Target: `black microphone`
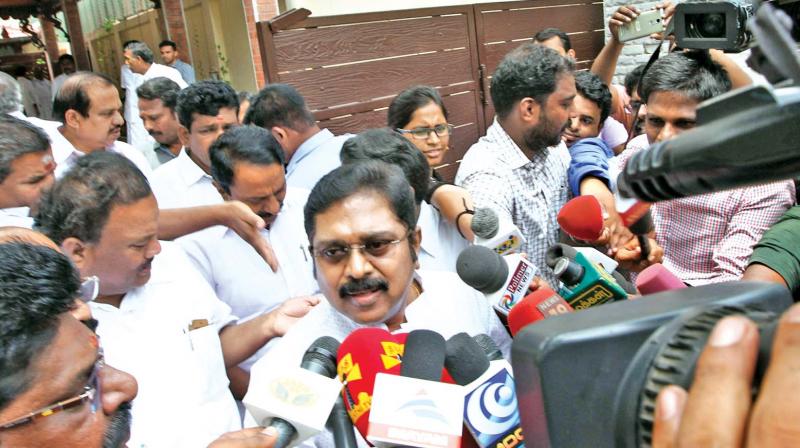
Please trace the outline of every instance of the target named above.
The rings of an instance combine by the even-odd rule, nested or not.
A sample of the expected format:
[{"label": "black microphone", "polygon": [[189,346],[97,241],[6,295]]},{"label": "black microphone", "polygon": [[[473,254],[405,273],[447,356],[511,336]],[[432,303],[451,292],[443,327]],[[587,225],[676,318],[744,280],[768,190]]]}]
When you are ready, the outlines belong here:
[{"label": "black microphone", "polygon": [[406,339],[404,349],[400,375],[406,377],[437,382],[441,381],[443,368],[446,355],[446,344],[444,338],[438,333],[430,330],[420,329],[409,333]]},{"label": "black microphone", "polygon": [[634,223],[627,227],[637,237],[641,250],[641,259],[646,261],[651,251],[648,236],[653,227],[652,219],[649,211],[647,211]]},{"label": "black microphone", "polygon": [[673,139],[658,143],[631,156],[617,182],[619,193],[624,197],[650,202],[668,200],[794,178],[800,176],[800,93],[790,88],[774,89],[768,86],[749,86],[704,102],[697,110],[698,127],[683,133]]}]

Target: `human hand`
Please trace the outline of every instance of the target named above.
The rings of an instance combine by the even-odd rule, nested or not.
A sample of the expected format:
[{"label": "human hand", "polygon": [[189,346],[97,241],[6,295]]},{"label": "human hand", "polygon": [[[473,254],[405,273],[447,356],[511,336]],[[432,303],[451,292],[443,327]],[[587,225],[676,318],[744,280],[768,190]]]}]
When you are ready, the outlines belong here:
[{"label": "human hand", "polygon": [[254,427],[232,432],[225,433],[209,445],[209,448],[273,448],[277,438],[277,430],[272,427],[265,428],[259,427]]},{"label": "human hand", "polygon": [[227,201],[222,204],[225,208],[223,215],[223,221],[224,225],[230,228],[255,249],[258,254],[265,260],[273,272],[277,272],[279,266],[276,255],[271,247],[263,237],[260,232],[265,226],[264,220],[253,212],[248,206],[241,202],[237,201]]},{"label": "human hand", "polygon": [[758,355],[759,335],[757,327],[752,321],[740,316],[725,317],[716,325],[697,363],[693,384],[688,392],[677,386],[666,386],[657,397],[652,447],[659,448],[706,446],[737,447],[757,447],[762,448],[800,446],[800,402],[793,396],[800,383],[800,305],[793,305],[780,319],[774,338],[771,359],[754,405],[751,401],[751,385]]},{"label": "human hand", "polygon": [[639,272],[652,264],[659,263],[663,260],[663,249],[654,239],[648,238],[648,242],[650,247],[650,251],[646,259],[642,259],[641,245],[635,235],[614,253],[614,258],[623,269],[634,272]]},{"label": "human hand", "polygon": [[619,43],[619,28],[628,24],[640,14],[638,8],[632,5],[626,5],[618,8],[611,17],[608,24],[609,30],[613,40]]},{"label": "human hand", "polygon": [[[666,30],[674,14],[676,6],[669,0],[665,1],[655,5],[655,9],[659,9],[663,12],[661,13],[663,30],[667,31]],[[654,33],[649,36],[653,39],[660,41],[663,37],[663,33]],[[667,36],[670,41],[674,41],[674,35],[669,35],[671,36]],[[672,47],[673,42],[671,42],[670,47]]]},{"label": "human hand", "polygon": [[270,318],[268,319],[269,333],[276,337],[283,336],[289,329],[293,325],[301,318],[305,316],[311,309],[319,303],[321,299],[321,295],[316,295],[295,297],[288,299],[277,308],[270,312]]}]

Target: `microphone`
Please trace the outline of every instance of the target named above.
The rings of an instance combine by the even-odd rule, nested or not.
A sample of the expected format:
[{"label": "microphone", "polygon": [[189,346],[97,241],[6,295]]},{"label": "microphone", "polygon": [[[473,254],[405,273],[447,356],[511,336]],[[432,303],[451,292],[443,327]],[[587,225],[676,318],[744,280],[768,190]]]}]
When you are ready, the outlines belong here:
[{"label": "microphone", "polygon": [[800,160],[796,145],[800,138],[800,97],[795,88],[774,89],[768,86],[759,85],[738,89],[702,103],[697,110],[697,127],[674,138],[654,145],[631,156],[617,182],[619,191],[629,197],[651,202],[673,199],[795,178],[800,174]]},{"label": "microphone", "polygon": [[407,337],[401,369],[403,376],[378,373],[375,378],[375,387],[369,421],[367,440],[378,447],[410,446],[417,447],[460,447],[464,398],[462,389],[457,385],[438,382],[442,375],[446,352],[446,345],[443,337],[435,332],[427,330],[414,330]]},{"label": "microphone", "polygon": [[518,254],[502,256],[485,247],[476,245],[465,248],[459,255],[456,264],[456,270],[460,278],[468,285],[486,295],[489,302],[503,315],[507,315],[514,305],[524,298],[534,277],[538,272],[536,267]]},{"label": "microphone", "polygon": [[641,259],[646,260],[649,255],[651,250],[648,237],[649,232],[652,230],[653,226],[652,219],[649,210],[644,212],[640,218],[635,222],[627,227],[637,237],[641,250]]},{"label": "microphone", "polygon": [[476,334],[473,338],[478,345],[482,348],[490,361],[500,360],[504,359],[502,352],[491,337],[485,334]]},{"label": "microphone", "polygon": [[399,375],[401,368],[401,358],[404,352],[404,344],[407,334],[393,335],[384,329],[380,328],[359,328],[349,334],[340,345],[338,352],[337,374],[344,385],[342,393],[344,395],[345,407],[353,424],[362,436],[366,439],[368,432],[369,418],[372,402],[376,374],[381,373]]},{"label": "microphone", "polygon": [[[323,336],[314,341],[304,355],[300,367],[277,369],[273,366],[266,368],[259,368],[258,363],[254,368],[249,390],[243,401],[251,414],[262,426],[274,426],[278,432],[275,447],[282,448],[303,442],[324,430],[341,389],[341,384],[336,377],[335,354],[340,345],[334,338]],[[341,435],[343,446],[356,446],[347,444],[346,430]],[[339,426],[338,416],[331,422]]]},{"label": "microphone", "polygon": [[541,288],[528,295],[519,303],[510,310],[508,317],[508,325],[512,336],[516,336],[519,331],[526,326],[535,322],[555,316],[568,313],[573,311],[572,307],[561,297],[549,288]]},{"label": "microphone", "polygon": [[523,439],[520,419],[511,367],[505,360],[494,360],[490,362],[484,349],[472,338],[463,332],[447,341],[447,353],[446,363],[448,371],[458,384],[464,386],[464,423],[480,447],[517,446]]},{"label": "microphone", "polygon": [[627,294],[602,267],[592,262],[583,254],[568,246],[561,244],[557,244],[550,247],[546,255],[546,262],[553,270],[556,276],[563,282],[563,286],[559,289],[558,294],[575,310],[580,310],[612,301],[627,299]]},{"label": "microphone", "polygon": [[642,295],[647,295],[677,289],[681,289],[687,287],[681,280],[661,264],[657,263],[650,266],[640,272],[636,279],[636,287]]},{"label": "microphone", "polygon": [[569,200],[560,210],[557,217],[557,221],[564,232],[576,239],[584,241],[595,241],[599,239],[602,234],[604,227],[602,207],[598,200],[592,195],[582,195]]},{"label": "microphone", "polygon": [[517,227],[511,222],[505,219],[501,219],[491,208],[477,208],[471,222],[471,228],[475,236],[474,244],[486,247],[501,255],[519,252],[520,247],[525,243],[525,239]]}]

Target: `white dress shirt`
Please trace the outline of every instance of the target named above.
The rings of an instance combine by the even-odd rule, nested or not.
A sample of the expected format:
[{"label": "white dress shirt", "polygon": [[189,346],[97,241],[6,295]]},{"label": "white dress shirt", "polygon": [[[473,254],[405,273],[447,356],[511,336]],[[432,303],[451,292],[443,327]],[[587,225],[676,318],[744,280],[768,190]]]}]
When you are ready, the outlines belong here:
[{"label": "white dress shirt", "polygon": [[[58,122],[38,120],[35,124],[42,128],[47,134],[50,139],[53,158],[57,165],[55,171],[56,178],[61,178],[85,153],[79,150],[63,136],[59,129],[62,124]],[[147,160],[142,153],[128,144],[120,141],[115,141],[111,146],[106,148],[107,151],[117,153],[125,157],[135,164],[138,169],[149,179],[152,174],[152,170]]]},{"label": "white dress shirt", "polygon": [[[118,309],[112,305],[90,302],[93,315],[99,322],[97,330],[108,364],[133,375],[138,383],[138,396],[133,400],[131,436],[128,447],[204,447],[223,433],[239,429],[241,424],[235,402],[229,390],[219,335],[219,330],[235,320],[228,306],[216,298],[212,290],[196,271],[180,248],[174,243],[162,242],[162,252],[156,256],[152,266],[152,276],[149,283],[127,292]],[[205,320],[207,326],[190,330],[190,325],[196,320]]]},{"label": "white dress shirt", "polygon": [[[268,231],[263,229],[262,234],[274,251],[280,266],[278,272],[273,272],[259,254],[233,231],[223,226],[216,226],[186,236],[177,240],[187,253],[199,271],[214,289],[218,298],[232,307],[232,312],[244,322],[270,311],[289,298],[315,294],[319,289],[313,274],[313,260],[308,251],[308,242],[303,223],[303,209],[309,192],[301,189],[288,188],[282,209]],[[266,346],[240,366],[246,370],[268,350]]]},{"label": "white dress shirt", "polygon": [[125,91],[124,116],[127,127],[127,142],[137,149],[142,151],[156,142],[146,130],[139,115],[138,102],[138,96],[136,90],[145,80],[143,75],[132,72],[128,66],[124,64],[121,67],[121,86]]},{"label": "white dress shirt", "polygon": [[460,235],[455,227],[443,218],[438,210],[428,203],[423,201],[420,208],[420,214],[417,224],[422,233],[419,256],[420,268],[427,271],[445,271],[456,272],[456,261],[462,250],[468,247],[470,243]]},{"label": "white dress shirt", "polygon": [[468,190],[476,207],[489,207],[502,219],[511,220],[527,240],[521,249],[538,269],[543,278],[551,285],[558,285],[558,280],[545,262],[545,255],[548,248],[559,241],[559,227],[556,215],[566,202],[569,195],[567,171],[571,160],[570,154],[564,143],[536,152],[528,158],[495,119],[485,135],[466,152],[456,176],[456,184]]},{"label": "white dress shirt", "polygon": [[177,69],[161,64],[153,63],[144,74],[142,78],[146,81],[158,77],[165,77],[177,83],[180,89],[186,88],[188,85]]},{"label": "white dress shirt", "polygon": [[154,171],[151,181],[151,186],[161,209],[192,207],[221,204],[224,200],[214,186],[212,177],[204,172],[189,156],[184,149],[176,158],[162,165]]},{"label": "white dress shirt", "polygon": [[[406,333],[418,329],[434,330],[447,339],[460,332],[466,332],[472,336],[479,334],[488,334],[501,350],[505,358],[509,359],[512,340],[495,313],[485,296],[463,283],[456,274],[442,271],[417,271],[416,276],[423,289],[422,294],[404,309],[406,321],[396,333]],[[330,336],[342,342],[352,331],[366,326],[357,323],[335,310],[327,300],[323,300],[303,318],[294,325],[272,350],[253,365],[250,378],[257,378],[261,371],[268,371],[280,366],[299,366],[304,354],[312,342],[322,336]],[[334,447],[330,431],[306,442],[301,446]],[[359,446],[367,446],[358,433]],[[388,329],[385,324],[377,324],[373,327]]]},{"label": "white dress shirt", "polygon": [[33,218],[29,216],[29,207],[17,207],[13,208],[0,209],[0,227],[14,227],[33,228]]},{"label": "white dress shirt", "polygon": [[341,165],[340,154],[343,143],[354,135],[350,134],[335,136],[327,129],[323,129],[308,139],[299,146],[286,167],[286,178],[288,186],[306,189],[310,191],[323,176]]}]

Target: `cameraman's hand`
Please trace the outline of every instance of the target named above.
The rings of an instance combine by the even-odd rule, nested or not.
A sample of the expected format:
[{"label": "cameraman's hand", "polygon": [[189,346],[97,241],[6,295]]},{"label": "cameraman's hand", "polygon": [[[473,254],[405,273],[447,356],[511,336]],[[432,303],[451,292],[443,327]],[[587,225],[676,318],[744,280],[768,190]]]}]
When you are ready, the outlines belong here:
[{"label": "cameraman's hand", "polygon": [[273,448],[277,438],[277,431],[271,427],[265,429],[260,427],[255,427],[227,433],[221,436],[210,444],[208,448]]},{"label": "cameraman's hand", "polygon": [[613,40],[619,43],[619,28],[629,23],[641,14],[637,7],[630,5],[626,5],[618,8],[609,20],[608,27]]},{"label": "cameraman's hand", "polygon": [[733,447],[787,447],[800,446],[800,403],[794,395],[800,386],[800,305],[794,305],[782,316],[775,335],[771,360],[763,381],[755,405],[751,404],[751,387],[758,351],[759,334],[755,324],[742,316],[731,316],[720,321],[710,335],[709,340],[698,361],[693,384],[689,393],[676,386],[669,386],[663,389],[657,399],[654,427],[653,448],[708,446]]}]

